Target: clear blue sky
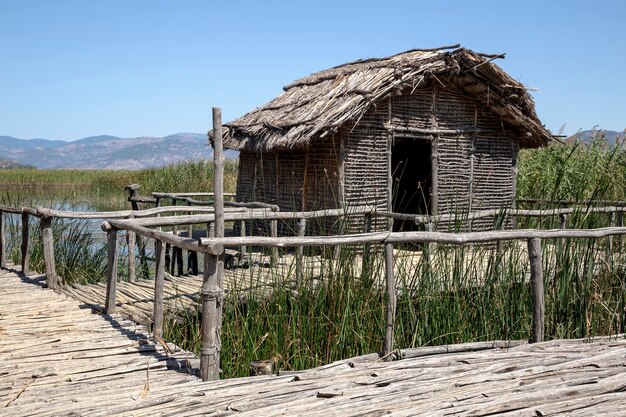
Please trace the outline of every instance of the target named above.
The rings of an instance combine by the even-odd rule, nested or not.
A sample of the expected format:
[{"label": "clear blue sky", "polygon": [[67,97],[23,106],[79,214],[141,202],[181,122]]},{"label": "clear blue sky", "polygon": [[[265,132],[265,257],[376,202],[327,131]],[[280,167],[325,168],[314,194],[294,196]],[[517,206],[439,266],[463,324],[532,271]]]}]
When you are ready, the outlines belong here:
[{"label": "clear blue sky", "polygon": [[205,132],[210,128],[211,106],[221,106],[226,122],[279,95],[284,85],[309,73],[359,58],[384,56],[414,48],[426,48],[458,43],[475,51],[508,54],[497,63],[522,83],[540,90],[534,94],[540,119],[556,134],[564,124],[567,135],[597,125],[607,130],[626,129],[626,1],[359,1],[321,0],[314,2],[282,1],[66,1],[0,0],[0,134],[18,137],[73,140],[92,135],[109,134],[122,137],[161,136],[178,132]]}]

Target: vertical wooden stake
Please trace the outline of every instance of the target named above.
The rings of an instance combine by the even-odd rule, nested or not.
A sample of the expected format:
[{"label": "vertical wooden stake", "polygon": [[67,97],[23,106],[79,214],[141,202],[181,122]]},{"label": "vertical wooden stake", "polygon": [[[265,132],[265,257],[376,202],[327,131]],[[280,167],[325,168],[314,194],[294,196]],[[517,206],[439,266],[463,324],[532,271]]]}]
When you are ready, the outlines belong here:
[{"label": "vertical wooden stake", "polygon": [[541,342],[544,340],[544,321],[545,317],[544,282],[542,264],[541,239],[537,238],[532,238],[528,240],[528,249],[530,264],[530,274],[531,295],[533,302],[533,315],[531,335],[530,343]]},{"label": "vertical wooden stake", "polygon": [[219,256],[204,253],[203,284],[201,291],[202,303],[201,356],[200,370],[201,376],[204,381],[215,380],[219,379],[221,340],[221,315],[219,311],[222,306],[222,293],[218,283],[219,280],[218,273]]},{"label": "vertical wooden stake", "polygon": [[22,230],[21,251],[21,262],[22,274],[27,275],[29,271],[29,256],[30,256],[28,248],[29,248],[29,214],[23,211],[21,214],[21,226]]},{"label": "vertical wooden stake", "polygon": [[[240,223],[240,235],[241,237],[245,237],[246,235],[246,224],[245,220],[241,220]],[[247,248],[245,245],[240,247],[241,256],[245,258],[245,257],[247,254]]]},{"label": "vertical wooden stake", "polygon": [[0,210],[0,268],[6,268],[6,252],[5,237],[4,218],[4,214],[2,210]]},{"label": "vertical wooden stake", "polygon": [[107,248],[108,252],[107,261],[107,284],[105,306],[104,314],[114,314],[116,306],[116,292],[118,261],[118,253],[117,230],[112,229],[107,232]]},{"label": "vertical wooden stake", "polygon": [[52,225],[52,217],[45,216],[40,219],[40,226],[42,242],[44,263],[45,267],[46,280],[48,287],[58,292],[60,291],[61,284],[56,273],[54,254],[54,247]]},{"label": "vertical wooden stake", "polygon": [[393,350],[393,345],[396,309],[396,289],[394,271],[394,263],[393,244],[389,243],[385,243],[385,268],[386,290],[386,323],[383,352],[383,356],[389,355]]},{"label": "vertical wooden stake", "polygon": [[157,240],[155,242],[156,270],[154,293],[153,316],[153,338],[155,342],[162,338],[163,332],[164,302],[164,283],[165,261],[165,253],[163,241]]},{"label": "vertical wooden stake", "polygon": [[[299,245],[296,249],[296,282],[299,287],[302,283],[304,278],[303,267],[303,255],[304,247]],[[307,218],[303,218],[299,220],[298,237],[304,237],[306,233]]]},{"label": "vertical wooden stake", "polygon": [[[272,266],[276,266],[277,265],[279,256],[278,247],[272,247],[271,252],[271,262],[270,262]],[[273,238],[277,238],[278,234],[278,220],[271,220],[270,223],[271,233],[271,237]]]},{"label": "vertical wooden stake", "polygon": [[[204,254],[204,261],[203,284],[201,291],[201,295],[203,299],[202,310],[202,331],[201,362],[200,371],[203,381],[219,379],[220,365],[221,334],[222,318],[224,274],[224,253],[220,255],[214,255]],[[213,224],[215,237],[224,237],[224,198],[223,194],[224,164],[221,109],[213,107],[213,138],[214,160],[214,204],[215,220]]]},{"label": "vertical wooden stake", "polygon": [[128,231],[126,232],[128,255],[129,279],[130,282],[136,281],[136,263],[135,254],[136,236],[135,232]]},{"label": "vertical wooden stake", "polygon": [[[149,268],[147,259],[146,254],[144,238],[140,235],[136,235],[136,243],[139,250],[139,257],[141,269],[141,274],[142,278],[148,278]],[[129,192],[129,197],[128,201],[131,202],[131,207],[133,211],[139,210],[139,205],[134,199],[137,195],[140,185],[138,184],[132,184],[124,188]],[[156,206],[158,207],[158,198]]]}]

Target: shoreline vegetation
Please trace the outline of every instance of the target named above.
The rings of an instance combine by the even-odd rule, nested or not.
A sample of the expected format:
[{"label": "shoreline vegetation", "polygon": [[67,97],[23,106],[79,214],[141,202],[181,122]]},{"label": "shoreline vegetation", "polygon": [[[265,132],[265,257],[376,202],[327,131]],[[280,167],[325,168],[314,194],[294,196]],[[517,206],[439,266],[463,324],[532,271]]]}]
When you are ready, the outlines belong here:
[{"label": "shoreline vegetation", "polygon": [[[354,266],[355,253],[344,247],[336,258],[320,256],[322,266],[314,278],[293,286],[293,265],[284,266],[289,273],[272,273],[271,292],[243,294],[234,287],[226,295],[222,336],[222,355],[223,377],[247,376],[252,360],[273,359],[276,369],[295,370],[310,368],[340,359],[380,351],[384,331],[384,296],[375,276],[383,261],[381,251],[373,252],[367,269],[357,271]],[[528,339],[532,315],[524,245],[511,244],[501,246],[438,246],[432,254],[431,262],[423,262],[417,251],[397,261],[398,302],[395,346],[401,348],[503,339]],[[608,238],[546,241],[543,247],[544,276],[546,281],[545,340],[557,338],[584,338],[626,332],[626,241],[614,238],[611,252]],[[524,208],[549,208],[564,200],[578,201],[580,210],[567,217],[567,228],[607,227],[609,220],[606,214],[588,212],[589,200],[626,201],[626,150],[598,138],[590,143],[556,144],[544,148],[519,152],[517,198],[547,201],[536,205],[525,204]],[[7,184],[38,184],[44,191],[56,184],[74,184],[65,195],[55,186],[52,195],[69,199],[72,193],[86,201],[100,198],[118,201],[122,208],[129,208],[123,187],[131,183],[142,184],[140,195],[148,195],[151,191],[172,192],[212,191],[212,165],[211,161],[186,163],[142,171],[51,171],[35,170],[3,171],[0,177],[0,204],[24,206],[38,198],[44,204],[45,194],[29,193],[19,196]],[[68,282],[92,282],[104,279],[103,249],[79,233],[80,221],[67,228],[60,221],[55,230],[55,241],[59,248],[57,266],[59,273]],[[201,316],[192,312],[180,313],[168,312],[163,338],[193,352],[199,353]],[[559,217],[551,218],[518,218],[517,228],[559,228]],[[225,192],[235,192],[237,169],[236,161],[226,161]],[[258,279],[256,268],[248,268],[242,288]],[[34,246],[31,262],[35,270],[41,257]],[[14,242],[9,249],[15,258],[19,249]],[[305,254],[316,255],[316,248],[305,248]],[[17,234],[8,240],[19,241]]]}]

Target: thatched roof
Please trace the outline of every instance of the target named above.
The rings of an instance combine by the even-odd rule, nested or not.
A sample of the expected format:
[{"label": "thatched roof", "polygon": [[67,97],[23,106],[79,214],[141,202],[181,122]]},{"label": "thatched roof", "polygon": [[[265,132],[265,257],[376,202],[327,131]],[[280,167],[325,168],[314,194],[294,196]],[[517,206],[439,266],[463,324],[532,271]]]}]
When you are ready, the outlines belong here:
[{"label": "thatched roof", "polygon": [[547,143],[551,136],[538,119],[534,109],[534,102],[524,86],[513,79],[491,61],[505,56],[480,54],[457,46],[431,50],[411,50],[385,58],[361,60],[320,71],[285,86],[283,93],[268,103],[225,125],[224,134],[224,146],[231,149],[256,151],[301,148],[317,138],[334,132],[344,125],[358,121],[369,108],[379,100],[399,90],[409,88],[414,89],[431,81],[447,84],[453,83],[497,114],[525,147],[536,147]]}]

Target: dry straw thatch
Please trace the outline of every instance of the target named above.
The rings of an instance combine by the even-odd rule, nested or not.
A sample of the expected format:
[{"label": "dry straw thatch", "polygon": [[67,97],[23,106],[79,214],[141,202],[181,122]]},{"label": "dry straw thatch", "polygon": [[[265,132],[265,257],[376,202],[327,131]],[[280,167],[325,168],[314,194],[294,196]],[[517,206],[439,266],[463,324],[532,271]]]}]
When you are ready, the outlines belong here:
[{"label": "dry straw thatch", "polygon": [[453,46],[426,50],[411,50],[385,58],[361,60],[320,71],[286,86],[283,93],[265,105],[225,125],[224,134],[224,146],[231,149],[255,151],[269,151],[304,148],[312,139],[334,133],[342,126],[356,123],[370,107],[387,96],[408,89],[414,90],[431,82],[446,86],[454,86],[498,115],[519,142],[521,147],[536,147],[546,144],[552,137],[542,125],[535,112],[533,101],[526,88],[508,75],[492,61],[505,55],[485,55],[454,45]]}]

